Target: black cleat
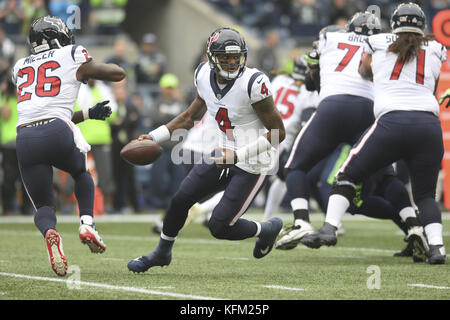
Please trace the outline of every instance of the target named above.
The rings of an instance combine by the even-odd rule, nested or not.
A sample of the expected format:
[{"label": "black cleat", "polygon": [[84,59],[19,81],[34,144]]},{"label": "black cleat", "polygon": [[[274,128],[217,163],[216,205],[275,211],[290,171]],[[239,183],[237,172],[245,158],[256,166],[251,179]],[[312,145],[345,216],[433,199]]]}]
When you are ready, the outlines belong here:
[{"label": "black cleat", "polygon": [[412,256],[414,262],[425,262],[428,254],[429,248],[424,232],[423,227],[419,226],[414,226],[409,228],[407,238],[408,244],[411,244],[413,248],[413,252]]},{"label": "black cleat", "polygon": [[442,245],[430,245],[426,263],[431,264],[445,264],[446,260],[446,256],[445,247]]},{"label": "black cleat", "polygon": [[312,234],[306,235],[302,238],[300,242],[304,245],[310,248],[317,249],[324,245],[328,246],[332,246],[336,245],[337,241],[337,228],[329,223],[325,222],[322,227]]},{"label": "black cleat", "polygon": [[270,223],[271,225],[270,227],[271,229],[267,234],[258,238],[255,245],[253,252],[254,257],[258,259],[262,258],[268,254],[272,249],[275,243],[276,239],[282,228],[283,224],[282,220],[278,217],[274,217],[264,223]]},{"label": "black cleat", "polygon": [[406,247],[402,250],[395,253],[394,254],[393,256],[396,257],[412,257],[413,255],[413,243],[408,241]]},{"label": "black cleat", "polygon": [[160,266],[162,267],[170,264],[171,260],[171,253],[168,254],[170,255],[164,256],[158,256],[153,252],[145,256],[142,256],[133,260],[129,262],[127,266],[129,270],[138,273],[144,272],[148,270],[150,268],[156,266]]}]

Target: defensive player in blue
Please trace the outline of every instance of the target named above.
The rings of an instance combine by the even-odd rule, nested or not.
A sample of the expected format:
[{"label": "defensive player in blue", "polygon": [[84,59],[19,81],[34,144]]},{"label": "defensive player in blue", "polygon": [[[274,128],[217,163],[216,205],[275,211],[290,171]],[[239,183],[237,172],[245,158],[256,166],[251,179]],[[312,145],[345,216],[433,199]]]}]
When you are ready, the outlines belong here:
[{"label": "defensive player in blue", "polygon": [[304,238],[311,244],[320,245],[335,245],[337,241],[335,231],[337,226],[348,207],[355,193],[355,186],[365,178],[383,167],[401,159],[405,161],[410,173],[413,197],[419,211],[419,217],[427,238],[429,247],[427,262],[431,264],[444,264],[446,259],[442,233],[441,211],[435,199],[436,185],[444,151],[441,124],[438,117],[439,109],[435,94],[442,62],[446,60],[446,48],[439,43],[424,36],[424,31],[426,24],[425,14],[419,6],[412,3],[398,5],[391,17],[392,33],[373,35],[366,40],[364,49],[367,55],[363,60],[360,69],[361,75],[368,80],[373,78],[375,99],[374,110],[376,121],[353,148],[347,160],[340,169],[330,196],[325,223],[319,230]]},{"label": "defensive player in blue", "polygon": [[59,17],[45,16],[32,23],[29,34],[29,40],[31,55],[21,59],[14,65],[12,78],[17,87],[18,100],[17,147],[17,154],[22,180],[36,211],[34,221],[36,226],[45,238],[51,267],[57,275],[64,276],[67,271],[67,260],[64,254],[61,236],[56,229],[55,202],[53,190],[53,166],[71,174],[75,182],[75,195],[77,199],[80,213],[79,237],[82,242],[87,245],[93,253],[103,253],[107,248],[94,226],[93,216],[94,196],[94,183],[87,167],[87,153],[90,148],[75,123],[90,119],[105,120],[111,113],[111,109],[106,105],[108,101],[97,104],[95,107],[74,113],[74,105],[81,84],[90,78],[102,80],[119,81],[125,77],[124,70],[116,65],[95,62],[84,47],[74,43],[74,37],[63,21]]},{"label": "defensive player in blue", "polygon": [[298,134],[285,167],[287,171],[286,176],[287,191],[290,196],[295,228],[288,234],[292,242],[298,243],[304,236],[313,232],[313,228],[309,221],[309,204],[310,192],[308,187],[307,174],[317,163],[332,153],[340,143],[353,144],[374,121],[373,110],[373,85],[370,80],[362,79],[358,73],[358,69],[361,59],[364,41],[370,34],[378,33],[381,29],[379,19],[371,13],[356,13],[349,22],[346,32],[327,32],[328,27],[320,33],[317,48],[320,58],[320,87],[319,104],[316,111]]},{"label": "defensive player in blue", "polygon": [[262,258],[270,252],[282,227],[281,219],[273,218],[266,222],[254,222],[241,218],[250,205],[262,186],[274,162],[278,160],[274,149],[285,138],[285,130],[280,114],[273,101],[270,80],[265,74],[256,69],[247,67],[247,49],[245,41],[236,30],[229,28],[220,28],[212,33],[207,41],[206,48],[208,63],[201,63],[195,71],[194,82],[197,89],[196,97],[187,110],[168,123],[140,137],[140,139],[151,139],[157,142],[168,140],[175,129],[181,128],[188,129],[192,128],[195,120],[200,120],[204,113],[208,112],[216,121],[220,140],[221,154],[208,159],[203,159],[203,163],[196,164],[184,180],[173,198],[165,215],[160,240],[155,250],[128,263],[129,270],[136,272],[145,272],[151,267],[171,264],[172,248],[179,231],[183,227],[190,207],[204,197],[224,189],[224,195],[214,210],[208,224],[211,234],[218,239],[241,240],[253,237],[257,237],[253,253],[254,258]]}]

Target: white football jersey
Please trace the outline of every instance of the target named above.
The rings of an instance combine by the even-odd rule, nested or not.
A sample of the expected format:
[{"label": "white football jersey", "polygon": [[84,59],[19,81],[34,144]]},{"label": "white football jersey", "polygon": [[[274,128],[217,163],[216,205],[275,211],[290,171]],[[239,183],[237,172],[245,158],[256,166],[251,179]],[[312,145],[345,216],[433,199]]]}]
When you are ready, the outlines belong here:
[{"label": "white football jersey", "polygon": [[53,49],[23,58],[17,61],[13,69],[12,80],[16,84],[18,96],[18,126],[22,124],[32,122],[40,119],[53,118],[59,118],[69,122],[72,118],[75,101],[77,98],[81,82],[76,79],[76,73],[80,65],[92,59],[85,48],[79,45],[70,45],[57,49]]},{"label": "white football jersey", "polygon": [[205,113],[202,119],[197,123],[190,129],[186,138],[183,144],[183,149],[191,150],[195,152],[204,154],[209,156],[214,149],[219,146],[218,138],[217,125],[216,121],[211,117],[209,113]]},{"label": "white football jersey", "polygon": [[284,75],[278,75],[272,81],[272,89],[274,93],[274,101],[279,111],[285,127],[286,135],[280,146],[280,153],[284,150],[289,150],[301,128],[301,117],[303,109],[310,107],[317,107],[318,101],[318,95],[317,91],[308,91],[303,83],[300,88],[294,84],[295,80],[288,76]]},{"label": "white football jersey", "polygon": [[373,83],[361,77],[358,70],[360,65],[364,44],[367,36],[353,33],[328,32],[320,35],[318,47],[318,52],[320,55],[320,101],[326,97],[331,95],[346,94],[364,97],[373,100]]},{"label": "white football jersey", "polygon": [[372,69],[374,76],[374,90],[375,96],[374,109],[375,117],[379,117],[387,112],[395,110],[410,110],[427,111],[432,112],[438,116],[439,114],[439,106],[436,98],[433,93],[435,88],[436,81],[439,76],[442,62],[446,60],[446,48],[436,41],[427,41],[422,44],[422,48],[417,57],[407,63],[397,63],[397,55],[388,51],[388,47],[396,40],[397,35],[384,33],[371,36],[367,39],[365,46],[365,52],[372,55]]},{"label": "white football jersey", "polygon": [[[271,83],[268,77],[263,73],[256,69],[246,67],[241,76],[223,86],[219,86],[216,80],[215,73],[212,71],[207,63],[202,63],[197,67],[194,77],[194,82],[199,95],[205,102],[209,115],[215,120],[218,131],[220,147],[236,150],[244,146],[257,140],[258,137],[268,132],[251,105],[272,95]],[[237,162],[236,166],[250,173],[259,174],[267,169],[268,164],[273,165],[272,161],[273,157],[270,152],[266,152],[255,159],[250,159],[248,163]]]}]

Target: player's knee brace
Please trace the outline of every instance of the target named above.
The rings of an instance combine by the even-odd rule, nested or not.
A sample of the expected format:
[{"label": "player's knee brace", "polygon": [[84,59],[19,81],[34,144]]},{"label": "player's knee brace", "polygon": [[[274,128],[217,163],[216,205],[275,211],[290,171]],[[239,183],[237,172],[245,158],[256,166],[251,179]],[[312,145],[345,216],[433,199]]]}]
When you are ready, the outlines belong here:
[{"label": "player's knee brace", "polygon": [[356,193],[356,184],[346,175],[342,173],[339,173],[335,179],[331,190],[330,195],[337,194],[341,195],[348,199],[348,200],[351,204]]},{"label": "player's knee brace", "polygon": [[216,219],[212,216],[208,222],[208,227],[212,236],[213,236],[218,239],[225,239],[224,234],[225,230],[229,227],[228,224],[223,221],[220,221]]}]

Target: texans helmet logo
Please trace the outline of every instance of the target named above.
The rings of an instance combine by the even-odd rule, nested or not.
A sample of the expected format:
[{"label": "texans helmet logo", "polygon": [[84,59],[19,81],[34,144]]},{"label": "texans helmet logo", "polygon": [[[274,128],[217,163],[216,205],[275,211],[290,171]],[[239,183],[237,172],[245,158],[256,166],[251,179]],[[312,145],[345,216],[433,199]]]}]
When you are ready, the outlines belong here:
[{"label": "texans helmet logo", "polygon": [[219,33],[215,33],[215,34],[211,36],[208,46],[208,50],[210,48],[211,44],[219,38]]}]

